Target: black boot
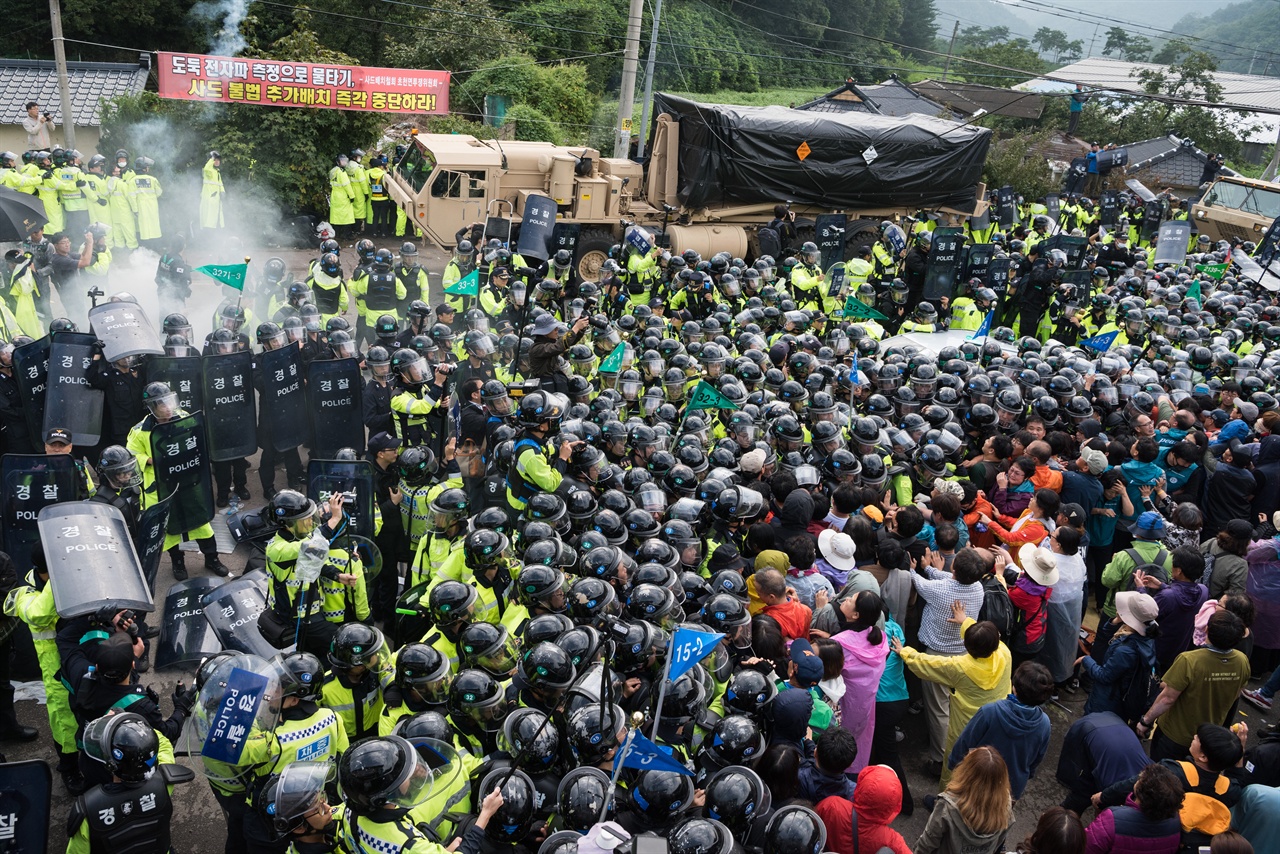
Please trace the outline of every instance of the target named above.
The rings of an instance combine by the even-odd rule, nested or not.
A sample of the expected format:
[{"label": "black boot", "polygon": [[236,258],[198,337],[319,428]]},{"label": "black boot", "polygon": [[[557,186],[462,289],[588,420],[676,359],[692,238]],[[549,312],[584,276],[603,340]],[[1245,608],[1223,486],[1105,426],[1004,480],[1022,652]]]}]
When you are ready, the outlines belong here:
[{"label": "black boot", "polygon": [[185,566],[185,558],[179,547],[175,546],[168,551],[171,559],[173,575],[176,581],[185,581],[188,577],[188,573]]},{"label": "black boot", "polygon": [[0,741],[12,741],[29,742],[35,740],[39,737],[39,731],[35,728],[24,726],[18,722],[14,707],[14,701],[15,689],[10,683],[0,684]]},{"label": "black boot", "polygon": [[77,753],[65,753],[59,752],[58,772],[69,794],[77,796],[85,791],[86,785],[84,778],[79,769]]},{"label": "black boot", "polygon": [[205,552],[205,568],[214,574],[225,578],[231,573],[218,558],[218,552]]}]

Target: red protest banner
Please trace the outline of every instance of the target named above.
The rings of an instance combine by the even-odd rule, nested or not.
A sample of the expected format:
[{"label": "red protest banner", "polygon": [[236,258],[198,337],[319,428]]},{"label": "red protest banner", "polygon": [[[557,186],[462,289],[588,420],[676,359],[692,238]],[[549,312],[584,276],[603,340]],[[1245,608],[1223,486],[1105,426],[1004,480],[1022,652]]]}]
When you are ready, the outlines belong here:
[{"label": "red protest banner", "polygon": [[158,93],[161,98],[191,101],[340,109],[394,113],[448,114],[450,74],[446,71],[330,65],[271,60],[160,52]]}]

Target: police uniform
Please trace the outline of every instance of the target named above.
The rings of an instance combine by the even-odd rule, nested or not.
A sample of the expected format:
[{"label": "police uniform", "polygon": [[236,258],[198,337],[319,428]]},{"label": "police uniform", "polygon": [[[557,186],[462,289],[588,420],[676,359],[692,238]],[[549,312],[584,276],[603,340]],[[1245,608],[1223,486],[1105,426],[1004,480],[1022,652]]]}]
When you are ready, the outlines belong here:
[{"label": "police uniform", "polygon": [[321,314],[320,322],[323,327],[330,319],[346,314],[350,299],[340,271],[337,277],[329,276],[318,265],[314,265],[306,281],[308,287],[312,293],[314,302]]},{"label": "police uniform", "polygon": [[67,854],[135,854],[139,852],[154,852],[164,854],[170,850],[170,828],[174,810],[171,798],[172,787],[163,771],[163,766],[175,764],[171,742],[161,735],[156,759],[160,768],[141,783],[108,783],[94,787],[74,800],[67,823]]},{"label": "police uniform", "polygon": [[422,383],[415,386],[406,385],[398,379],[391,400],[391,408],[393,415],[394,435],[399,438],[408,446],[426,444],[430,438],[430,430],[427,424],[427,417],[436,409],[444,391],[442,386],[435,384],[434,377],[432,381]]},{"label": "police uniform", "polygon": [[53,738],[59,749],[59,770],[73,770],[77,766],[76,720],[72,712],[67,687],[58,679],[61,662],[56,643],[56,630],[59,618],[55,607],[51,585],[41,580],[33,568],[27,575],[24,583],[15,587],[5,599],[3,611],[7,615],[22,620],[29,627],[39,663],[46,696],[46,709]]},{"label": "police uniform", "polygon": [[380,270],[375,266],[365,270],[366,275],[359,278],[353,278],[350,287],[352,296],[356,300],[358,313],[357,342],[361,344],[373,340],[373,326],[381,315],[386,314],[399,320],[398,313],[400,304],[406,299],[407,289],[392,269]]},{"label": "police uniform", "polygon": [[564,463],[558,459],[552,462],[550,448],[545,441],[527,434],[518,440],[513,450],[513,458],[507,477],[507,496],[508,506],[517,513],[522,512],[532,496],[539,492],[553,492],[559,487],[564,475]]},{"label": "police uniform", "polygon": [[404,293],[399,308],[401,313],[407,312],[408,305],[416,300],[427,300],[429,296],[429,277],[427,271],[419,264],[406,265],[402,262],[395,266],[394,270],[397,282],[397,293],[402,289]]},{"label": "police uniform", "polygon": [[335,713],[340,720],[350,741],[356,741],[376,735],[378,730],[378,721],[385,707],[384,691],[391,683],[394,674],[389,670],[382,675],[367,669],[358,682],[352,683],[336,671],[327,675],[322,690],[321,705]]}]

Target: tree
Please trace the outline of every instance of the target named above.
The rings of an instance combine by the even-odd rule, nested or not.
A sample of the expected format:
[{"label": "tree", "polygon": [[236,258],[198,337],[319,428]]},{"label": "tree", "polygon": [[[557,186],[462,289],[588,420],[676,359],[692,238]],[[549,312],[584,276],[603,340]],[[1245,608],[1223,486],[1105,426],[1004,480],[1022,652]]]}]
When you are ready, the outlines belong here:
[{"label": "tree", "polygon": [[991,45],[1009,41],[1011,37],[1010,29],[1005,26],[997,26],[988,28],[973,25],[962,28],[957,38],[957,48],[961,50],[986,47]]},{"label": "tree", "polygon": [[1107,30],[1107,40],[1102,51],[1103,56],[1116,55],[1126,60],[1132,61],[1141,59],[1149,54],[1151,50],[1151,42],[1144,36],[1133,34],[1120,27],[1112,27]]},{"label": "tree", "polygon": [[[539,65],[530,56],[519,54],[500,58],[484,65],[456,89],[457,109],[480,114],[486,94],[507,97],[514,107],[523,106],[529,108],[517,115],[517,121],[523,121],[526,128],[518,131],[525,138],[524,134],[541,133],[551,141],[585,139],[596,101],[588,89],[586,67],[575,64]],[[545,122],[551,122],[552,131],[548,134]]]},{"label": "tree", "polygon": [[1027,198],[1041,197],[1055,191],[1056,185],[1046,159],[1042,152],[1048,143],[1049,131],[1016,133],[994,140],[988,151],[983,174],[983,179],[989,187],[1013,186]]},{"label": "tree", "polygon": [[1032,43],[1038,46],[1042,55],[1050,54],[1061,55],[1069,43],[1065,32],[1047,27],[1040,27],[1032,38]]},{"label": "tree", "polygon": [[1063,47],[1063,49],[1059,55],[1059,61],[1066,59],[1076,59],[1081,58],[1084,48],[1082,39],[1077,39],[1067,42]]},{"label": "tree", "polygon": [[1002,68],[1021,69],[1026,73],[1006,72],[983,65],[961,63],[956,66],[963,75],[971,75],[973,82],[1000,87],[1010,87],[1033,78],[1047,70],[1048,66],[1025,39],[1015,39],[1010,41],[979,48],[969,48],[962,52],[962,56]]},{"label": "tree", "polygon": [[[934,0],[901,0],[902,21],[899,27],[897,41],[909,48],[921,50],[931,50],[934,46],[937,33],[936,10]],[[920,54],[919,58],[925,58],[925,54]]]}]

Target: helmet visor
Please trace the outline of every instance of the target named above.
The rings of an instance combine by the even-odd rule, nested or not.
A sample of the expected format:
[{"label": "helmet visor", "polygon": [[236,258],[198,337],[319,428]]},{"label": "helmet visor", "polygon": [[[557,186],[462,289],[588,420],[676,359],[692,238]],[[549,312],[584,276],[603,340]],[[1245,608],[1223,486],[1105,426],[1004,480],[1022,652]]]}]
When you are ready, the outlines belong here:
[{"label": "helmet visor", "polygon": [[178,416],[178,399],[176,393],[171,392],[166,394],[147,400],[147,406],[151,415],[158,421],[168,421]]},{"label": "helmet visor", "polygon": [[513,673],[519,664],[519,650],[514,639],[509,634],[501,644],[494,649],[476,657],[475,662],[479,667],[496,676],[508,677]]},{"label": "helmet visor", "polygon": [[276,789],[275,800],[267,807],[273,829],[281,839],[300,823],[314,810],[329,808],[325,799],[325,791],[336,777],[336,769],[332,762],[296,761],[287,765],[281,773]]},{"label": "helmet visor", "polygon": [[500,396],[492,398],[486,401],[488,407],[491,414],[501,417],[506,417],[511,416],[514,412],[514,404],[511,398],[505,393]]},{"label": "helmet visor", "polygon": [[[490,357],[496,353],[496,348],[491,338],[487,335],[475,336],[475,340],[472,341],[467,348],[468,353],[479,358],[486,358]],[[487,317],[484,322],[487,324]]]}]

